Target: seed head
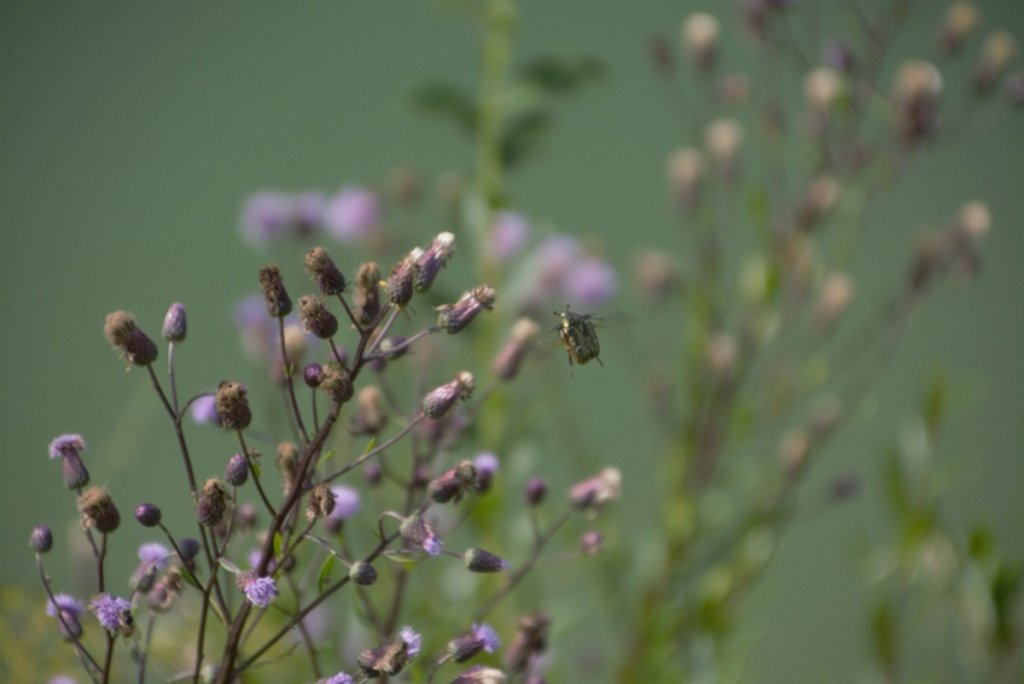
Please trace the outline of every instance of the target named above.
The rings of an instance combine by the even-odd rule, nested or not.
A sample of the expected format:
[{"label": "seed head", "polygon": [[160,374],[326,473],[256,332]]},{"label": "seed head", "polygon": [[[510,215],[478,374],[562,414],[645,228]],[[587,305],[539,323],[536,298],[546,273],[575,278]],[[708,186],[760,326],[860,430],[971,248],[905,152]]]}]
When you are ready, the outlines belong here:
[{"label": "seed head", "polygon": [[667,173],[671,196],[680,209],[687,211],[693,211],[699,203],[704,164],[702,153],[696,149],[688,148],[683,148],[674,153],[669,159],[667,166]]},{"label": "seed head", "polygon": [[710,123],[705,132],[705,145],[719,164],[726,169],[735,164],[735,160],[743,139],[743,129],[737,121],[730,119],[720,119]]},{"label": "seed head", "polygon": [[197,503],[196,510],[197,519],[200,524],[211,527],[221,524],[227,511],[229,499],[229,493],[227,487],[218,478],[210,478],[204,484]]},{"label": "seed head", "polygon": [[154,527],[160,523],[162,516],[161,510],[156,505],[148,503],[141,503],[135,507],[134,512],[135,517],[138,522],[145,527]]},{"label": "seed head", "polygon": [[472,548],[463,553],[463,559],[466,566],[471,572],[478,573],[495,573],[501,571],[511,566],[508,562],[493,554],[478,548]]},{"label": "seed head", "polygon": [[352,581],[361,586],[369,586],[375,583],[377,579],[377,574],[375,569],[368,563],[364,561],[357,561],[351,565],[349,572],[349,576]]},{"label": "seed head", "polygon": [[808,232],[830,213],[837,204],[841,193],[841,187],[834,177],[827,175],[821,175],[812,179],[805,192],[797,218],[797,226],[801,231]]},{"label": "seed head", "polygon": [[259,288],[264,297],[268,313],[271,317],[282,318],[288,315],[292,310],[292,302],[284,286],[282,277],[279,267],[275,264],[269,264],[259,271]]},{"label": "seed head", "polygon": [[348,372],[333,362],[328,362],[321,369],[319,388],[334,402],[341,404],[350,401],[354,394],[354,388]]},{"label": "seed head", "polygon": [[676,264],[665,253],[655,250],[646,250],[638,254],[634,262],[634,281],[636,290],[645,301],[651,304],[656,304],[666,301],[673,292],[677,291],[682,283],[682,277]]},{"label": "seed head", "polygon": [[463,663],[473,658],[482,651],[492,653],[500,646],[500,641],[494,629],[486,623],[473,623],[471,633],[455,639],[448,643],[448,651],[455,663]]},{"label": "seed head", "polygon": [[424,397],[422,404],[423,413],[429,418],[436,420],[448,413],[457,402],[469,398],[475,388],[475,381],[471,373],[463,371],[458,374],[454,380],[433,390]]},{"label": "seed head", "polygon": [[323,299],[313,296],[304,296],[299,298],[300,314],[305,330],[320,339],[329,339],[337,333],[338,327],[338,320],[326,307]]},{"label": "seed head", "polygon": [[226,430],[243,430],[251,424],[252,415],[246,395],[247,387],[235,381],[222,381],[218,386],[215,396],[215,409],[221,420],[221,427]]},{"label": "seed head", "polygon": [[309,494],[306,514],[307,520],[312,521],[319,519],[324,519],[334,511],[336,503],[336,498],[330,486],[326,483],[319,483]]},{"label": "seed head", "polygon": [[431,499],[437,503],[460,502],[467,492],[474,488],[476,483],[476,469],[472,462],[464,459],[455,466],[430,482],[427,489]]},{"label": "seed head", "polygon": [[438,325],[450,334],[458,333],[463,329],[484,309],[491,310],[496,298],[496,291],[488,285],[480,285],[472,290],[464,293],[460,299],[453,305],[444,304],[435,309],[439,312]]},{"label": "seed head", "polygon": [[943,87],[942,76],[933,64],[919,60],[911,60],[904,63],[897,72],[894,94],[898,109],[898,125],[899,131],[905,142],[911,144],[920,142],[932,136],[938,128],[939,114],[939,100]]},{"label": "seed head", "polygon": [[454,251],[455,235],[449,232],[442,232],[436,236],[428,249],[418,256],[414,273],[414,287],[417,292],[427,292],[442,267],[444,267]]},{"label": "seed head", "polygon": [[120,521],[120,515],[109,494],[104,488],[94,487],[82,493],[78,498],[78,508],[81,515],[81,525],[84,531],[94,526],[102,534],[110,534],[118,528]]},{"label": "seed head", "polygon": [[306,270],[317,284],[322,293],[330,296],[342,293],[346,286],[346,281],[344,276],[335,264],[324,248],[317,246],[306,254],[304,264]]},{"label": "seed head", "polygon": [[30,536],[29,543],[30,548],[37,554],[42,554],[47,552],[51,549],[53,540],[51,531],[49,526],[41,525],[34,528]]},{"label": "seed head", "polygon": [[186,337],[187,329],[186,312],[183,304],[179,303],[174,303],[169,308],[166,314],[161,331],[162,338],[170,342],[183,342]]},{"label": "seed head", "polygon": [[354,313],[361,325],[369,325],[377,315],[380,309],[379,282],[381,278],[379,266],[373,262],[362,263],[357,273]]}]

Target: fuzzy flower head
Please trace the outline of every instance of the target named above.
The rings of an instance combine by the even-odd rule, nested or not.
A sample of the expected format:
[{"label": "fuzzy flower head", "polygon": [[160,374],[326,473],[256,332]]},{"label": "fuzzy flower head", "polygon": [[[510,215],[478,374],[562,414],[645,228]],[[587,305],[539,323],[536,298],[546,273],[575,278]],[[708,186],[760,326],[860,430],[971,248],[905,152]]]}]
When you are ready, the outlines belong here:
[{"label": "fuzzy flower head", "polygon": [[80,434],[64,434],[56,438],[50,443],[49,448],[50,459],[54,459],[71,455],[76,455],[87,450],[86,443]]},{"label": "fuzzy flower head", "polygon": [[104,593],[96,597],[90,604],[90,608],[100,623],[108,632],[121,633],[128,637],[132,634],[134,623],[131,614],[131,604],[125,599]]},{"label": "fuzzy flower head", "polygon": [[473,461],[476,470],[477,480],[476,484],[479,491],[484,492],[490,489],[492,480],[499,467],[499,459],[494,453],[481,453],[476,456]]},{"label": "fuzzy flower head", "polygon": [[466,662],[482,651],[492,653],[500,646],[500,641],[494,629],[486,623],[474,623],[470,634],[455,639],[449,643],[448,648],[453,660],[457,663]]},{"label": "fuzzy flower head", "polygon": [[435,557],[441,554],[443,549],[443,544],[435,535],[430,526],[419,516],[414,514],[405,519],[402,523],[399,530],[402,537],[408,541],[420,546],[431,556]]},{"label": "fuzzy flower head", "polygon": [[200,396],[192,403],[190,411],[193,422],[200,424],[210,423],[220,425],[221,421],[220,415],[216,412],[216,403],[214,395],[210,394]]},{"label": "fuzzy flower head", "polygon": [[421,649],[421,636],[409,627],[405,627],[401,630],[399,638],[377,648],[364,651],[360,654],[358,662],[364,675],[371,678],[398,674]]},{"label": "fuzzy flower head", "polygon": [[356,186],[348,186],[341,189],[338,194],[328,201],[324,214],[324,221],[327,228],[338,239],[347,242],[358,240],[367,236],[379,222],[381,210],[379,201],[376,195],[367,189]]},{"label": "fuzzy flower head", "polygon": [[50,459],[62,458],[63,470],[63,478],[65,486],[70,489],[80,489],[89,483],[89,474],[79,455],[86,450],[86,444],[83,438],[77,434],[65,434],[54,439],[49,446]]},{"label": "fuzzy flower head", "polygon": [[51,617],[57,617],[58,610],[62,612],[65,616],[79,617],[83,614],[85,609],[79,601],[70,595],[61,593],[54,596],[52,601],[49,601],[46,606],[47,615]]},{"label": "fuzzy flower head", "polygon": [[143,593],[148,593],[152,588],[159,573],[167,567],[173,556],[172,552],[166,547],[159,543],[152,542],[141,545],[138,552],[140,563],[131,578],[131,585]]},{"label": "fuzzy flower head", "polygon": [[610,264],[598,257],[587,257],[575,263],[565,275],[563,286],[566,295],[569,300],[581,308],[595,308],[606,302],[615,294],[617,287],[617,276]]},{"label": "fuzzy flower head", "polygon": [[255,246],[263,246],[285,235],[293,224],[294,208],[292,200],[288,195],[278,192],[261,192],[248,197],[243,204],[241,212],[240,228],[245,240]]},{"label": "fuzzy flower head", "polygon": [[400,637],[405,644],[407,653],[411,659],[416,656],[420,651],[422,639],[420,634],[416,632],[410,627],[406,626],[400,631]]},{"label": "fuzzy flower head", "polygon": [[318,680],[317,684],[353,684],[354,680],[351,676],[343,672],[341,672],[331,677]]},{"label": "fuzzy flower head", "polygon": [[609,467],[604,469],[597,475],[575,485],[570,489],[569,498],[573,505],[586,511],[589,517],[593,517],[598,510],[610,502],[618,498],[621,492],[621,474],[618,469]]},{"label": "fuzzy flower head", "polygon": [[267,608],[278,594],[275,581],[270,577],[257,577],[255,572],[247,571],[239,574],[237,578],[236,585],[245,595],[248,600],[259,608]]}]

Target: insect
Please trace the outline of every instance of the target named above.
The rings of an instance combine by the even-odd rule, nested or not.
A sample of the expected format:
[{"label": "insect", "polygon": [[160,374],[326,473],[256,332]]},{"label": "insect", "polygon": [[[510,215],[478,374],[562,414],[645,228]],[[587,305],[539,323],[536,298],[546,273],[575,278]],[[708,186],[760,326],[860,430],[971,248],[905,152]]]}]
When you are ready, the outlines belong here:
[{"label": "insect", "polygon": [[600,351],[600,344],[592,320],[599,320],[591,314],[582,314],[571,312],[568,306],[564,312],[553,312],[560,317],[562,322],[553,330],[558,331],[561,341],[567,352],[569,364],[571,370],[574,361],[581,366],[595,359],[603,366],[599,357]]}]

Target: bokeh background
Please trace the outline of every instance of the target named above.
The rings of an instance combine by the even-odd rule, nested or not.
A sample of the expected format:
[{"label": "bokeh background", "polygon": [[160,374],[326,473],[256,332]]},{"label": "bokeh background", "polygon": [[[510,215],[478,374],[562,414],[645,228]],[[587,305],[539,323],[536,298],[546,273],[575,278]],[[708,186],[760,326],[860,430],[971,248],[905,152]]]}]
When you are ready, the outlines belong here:
[{"label": "bokeh background", "polygon": [[[109,486],[126,517],[133,504],[185,485],[169,426],[141,373],[125,371],[101,336],[104,315],[126,308],[155,336],[168,304],[181,300],[189,310],[189,340],[179,349],[180,383],[198,391],[223,378],[247,379],[258,372],[242,355],[231,311],[237,300],[255,290],[255,270],[269,260],[279,260],[298,282],[300,249],[262,253],[242,243],[237,226],[243,198],[260,189],[333,191],[344,183],[381,180],[403,163],[434,179],[444,171],[472,172],[472,147],[449,127],[417,117],[407,103],[412,88],[439,75],[474,88],[478,73],[478,38],[472,25],[442,5],[424,2],[131,2],[102,0],[88,3],[0,2],[0,350],[0,419],[3,447],[0,583],[39,592],[26,539],[35,524],[52,525],[59,544],[75,529],[74,505],[45,449],[56,434],[80,431],[90,443],[88,463],[95,482]],[[989,117],[972,138],[928,152],[881,207],[852,271],[863,299],[900,284],[917,233],[947,220],[968,199],[985,200],[994,216],[981,277],[969,286],[942,285],[916,318],[897,358],[850,430],[834,444],[801,493],[810,510],[789,533],[767,578],[748,603],[742,633],[753,681],[848,681],[858,673],[868,647],[860,551],[865,540],[883,536],[877,457],[891,444],[921,393],[923,379],[941,364],[958,387],[955,412],[941,448],[948,515],[992,525],[1004,545],[1024,555],[1024,420],[1022,288],[1024,284],[1024,111],[1012,118]],[[514,57],[561,50],[594,54],[608,65],[604,83],[558,105],[559,125],[538,158],[507,179],[512,204],[533,220],[600,241],[627,288],[632,255],[637,245],[664,246],[675,227],[665,192],[664,163],[674,148],[693,143],[649,65],[646,42],[657,31],[676,40],[681,20],[698,9],[734,18],[733,2],[523,0]],[[642,424],[639,382],[629,375],[629,335],[605,337],[605,368],[588,367],[563,381],[577,411],[570,438],[625,473],[625,496],[613,520],[619,545],[630,544],[654,513],[643,493],[654,473],[648,437],[633,427]],[[928,56],[944,4],[923,3],[895,54]],[[978,0],[985,23],[1024,36],[1024,6],[1017,0]],[[233,446],[228,437],[209,431],[194,437],[199,471],[216,473]],[[829,482],[844,472],[861,472],[866,484],[863,496],[841,507],[822,506]],[[115,538],[126,572],[143,531],[129,519]],[[542,466],[556,484],[568,484],[582,473],[551,455]],[[57,586],[74,586],[66,567],[51,567]],[[422,225],[422,242],[444,227],[437,216]],[[725,53],[743,38],[733,23],[725,32]],[[967,83],[946,83],[951,99],[967,95]],[[819,2],[817,10],[828,17],[840,3]]]}]

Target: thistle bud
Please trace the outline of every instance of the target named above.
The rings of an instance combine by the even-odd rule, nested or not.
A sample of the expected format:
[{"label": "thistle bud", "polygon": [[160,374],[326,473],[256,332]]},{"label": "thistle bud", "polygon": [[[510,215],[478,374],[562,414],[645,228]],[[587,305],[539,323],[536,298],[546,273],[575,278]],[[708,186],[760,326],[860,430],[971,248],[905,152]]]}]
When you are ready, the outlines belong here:
[{"label": "thistle bud", "polygon": [[441,542],[434,534],[433,530],[422,519],[419,515],[414,514],[402,521],[399,530],[401,536],[405,540],[418,545],[422,547],[429,555],[434,556],[440,555],[443,546]]},{"label": "thistle bud", "polygon": [[474,458],[473,464],[476,470],[476,490],[482,493],[489,491],[491,487],[494,474],[497,472],[499,465],[499,459],[494,453],[481,453]]},{"label": "thistle bud", "polygon": [[699,71],[706,72],[710,71],[714,66],[717,56],[719,32],[719,22],[711,15],[704,13],[695,13],[686,19],[682,27],[681,35],[683,43],[690,57]]},{"label": "thistle bud", "polygon": [[222,381],[218,386],[215,396],[215,409],[221,420],[222,428],[228,430],[243,430],[251,424],[252,414],[246,397],[247,388],[240,383],[233,381]]},{"label": "thistle bud", "polygon": [[387,415],[384,407],[383,394],[378,387],[371,385],[361,389],[357,396],[357,413],[349,425],[349,432],[353,435],[370,435],[379,433],[387,424]]},{"label": "thistle bud", "polygon": [[303,371],[303,379],[308,388],[314,389],[318,388],[320,384],[320,375],[322,371],[322,366],[319,364],[314,362],[306,365]]},{"label": "thistle bud", "polygon": [[458,675],[452,680],[451,684],[504,684],[508,681],[506,675],[501,671],[497,669],[484,666],[475,666]]},{"label": "thistle bud", "polygon": [[481,652],[493,653],[500,646],[500,641],[494,629],[486,623],[473,623],[470,634],[452,640],[448,645],[448,651],[455,663],[462,663],[471,659]]},{"label": "thistle bud", "polygon": [[819,67],[809,71],[804,80],[804,96],[807,106],[818,115],[823,115],[830,109],[843,90],[843,79],[837,71],[827,67]]},{"label": "thistle bud", "polygon": [[312,489],[309,495],[306,513],[307,520],[312,521],[319,519],[324,519],[334,511],[336,502],[335,495],[328,484],[322,482]]},{"label": "thistle bud", "polygon": [[283,280],[278,265],[270,264],[261,269],[259,273],[259,288],[264,297],[268,313],[271,317],[282,318],[288,315],[292,310],[292,303],[283,284]]},{"label": "thistle bud", "polygon": [[320,383],[319,388],[334,402],[340,404],[348,402],[354,396],[354,387],[348,373],[335,363],[329,362],[323,366],[319,377]]},{"label": "thistle bud", "polygon": [[84,606],[70,595],[64,594],[57,594],[47,603],[46,611],[49,616],[58,619],[60,635],[62,639],[67,640],[80,637],[83,631],[79,618],[84,612]]},{"label": "thistle bud", "polygon": [[34,528],[30,536],[29,543],[30,548],[37,554],[42,554],[47,552],[51,549],[53,540],[51,531],[49,526],[41,525]]},{"label": "thistle bud", "polygon": [[345,277],[337,267],[325,249],[321,247],[315,247],[306,254],[304,262],[305,268],[319,288],[322,293],[330,296],[342,293],[346,286]]},{"label": "thistle bud", "polygon": [[528,480],[525,486],[524,497],[528,505],[533,506],[541,505],[546,497],[548,488],[546,483],[541,477],[533,477]]},{"label": "thistle bud", "polygon": [[478,548],[472,548],[463,553],[463,560],[466,566],[471,572],[478,573],[494,573],[502,571],[511,566],[508,562],[493,554]]},{"label": "thistle bud", "polygon": [[186,313],[184,306],[180,303],[174,303],[169,308],[165,316],[161,332],[163,339],[172,342],[184,342],[187,330]]},{"label": "thistle bud", "polygon": [[118,528],[120,521],[120,515],[109,494],[104,488],[94,487],[87,490],[79,496],[77,501],[79,512],[81,516],[81,525],[84,530],[94,527],[103,534],[110,534]]},{"label": "thistle bud", "polygon": [[476,469],[472,462],[464,459],[455,466],[430,482],[428,486],[428,492],[432,500],[441,504],[450,502],[459,503],[468,491],[474,487],[476,482]]},{"label": "thistle bud", "polygon": [[898,108],[898,128],[903,140],[909,144],[920,142],[932,136],[938,128],[938,119],[939,99],[943,86],[941,74],[932,64],[919,60],[910,60],[902,65],[897,73],[894,97]]},{"label": "thistle bud", "polygon": [[982,53],[974,73],[974,85],[980,93],[987,94],[994,88],[1003,72],[1015,56],[1017,49],[1016,43],[1010,34],[1001,30],[995,30],[987,37],[982,47]]},{"label": "thistle bud", "polygon": [[357,561],[350,566],[349,577],[352,581],[361,586],[369,586],[374,584],[377,580],[378,575],[372,565],[364,561]]},{"label": "thistle bud", "polygon": [[243,486],[247,481],[249,473],[249,463],[247,457],[240,453],[236,453],[230,458],[225,470],[225,481],[230,485],[237,487]]},{"label": "thistle bud", "polygon": [[621,493],[621,474],[618,469],[610,467],[604,469],[597,475],[575,485],[570,489],[569,496],[570,502],[576,507],[587,511],[591,518],[601,507],[618,498]]},{"label": "thistle bud", "polygon": [[417,292],[427,292],[442,267],[444,267],[454,251],[455,235],[449,232],[442,232],[436,236],[428,249],[417,257],[414,273],[414,287]]},{"label": "thistle bud", "polygon": [[123,357],[130,363],[140,366],[147,366],[153,363],[158,355],[158,350],[154,342],[143,332],[139,329],[133,317],[122,310],[107,315],[104,329],[104,333],[111,345],[121,351]]},{"label": "thistle bud", "polygon": [[796,221],[798,230],[808,232],[813,228],[831,212],[838,203],[842,188],[836,179],[828,175],[821,175],[812,179],[806,190],[802,200]]},{"label": "thistle bud", "polygon": [[205,483],[200,493],[196,508],[196,516],[199,523],[205,526],[211,527],[221,524],[227,511],[229,496],[226,486],[216,478],[210,478]]},{"label": "thistle bud", "polygon": [[492,367],[498,377],[504,381],[509,381],[517,375],[523,359],[539,334],[540,329],[537,323],[527,318],[520,318],[513,326],[507,343],[495,358]]},{"label": "thistle bud", "polygon": [[443,304],[435,309],[439,312],[438,319],[438,325],[450,334],[458,333],[463,329],[484,309],[491,310],[496,297],[496,291],[488,285],[480,285],[472,290],[464,293],[456,303],[452,305]]},{"label": "thistle bud", "polygon": [[424,397],[422,404],[422,408],[424,415],[431,419],[436,420],[448,413],[457,402],[469,398],[475,388],[475,381],[471,373],[463,371],[458,374],[454,380],[433,390]]},{"label": "thistle bud", "polygon": [[394,266],[385,285],[385,290],[390,302],[401,309],[408,305],[413,296],[415,279],[418,268],[416,262],[419,254],[411,253]]},{"label": "thistle bud", "polygon": [[963,44],[976,29],[980,20],[979,12],[972,2],[958,1],[952,3],[947,10],[944,21],[939,31],[938,42],[941,49],[947,54],[953,54],[959,51]]},{"label": "thistle bud", "polygon": [[719,167],[720,171],[727,180],[734,181],[737,175],[737,159],[739,150],[743,140],[743,130],[739,123],[731,119],[720,119],[710,123],[705,132],[705,144]]},{"label": "thistle bud", "polygon": [[381,277],[379,266],[374,261],[361,264],[356,276],[356,289],[354,307],[354,313],[360,324],[369,325],[377,315],[380,310],[380,301],[378,285]]},{"label": "thistle bud", "polygon": [[704,162],[700,151],[690,148],[683,148],[674,153],[670,158],[667,165],[667,172],[671,194],[674,201],[684,211],[691,212],[698,206],[700,199]]},{"label": "thistle bud", "polygon": [[506,652],[504,660],[506,664],[512,672],[517,673],[525,671],[533,658],[539,655],[547,648],[547,635],[550,624],[550,617],[541,611],[524,617],[519,620],[516,634]]},{"label": "thistle bud", "polygon": [[323,299],[312,296],[304,296],[299,298],[300,314],[305,330],[320,339],[329,339],[337,333],[338,327],[338,320],[326,307]]},{"label": "thistle bud", "polygon": [[180,558],[185,562],[191,561],[199,553],[201,546],[198,540],[191,538],[180,539],[177,546]]},{"label": "thistle bud", "polygon": [[50,459],[62,458],[63,480],[65,485],[68,489],[77,490],[87,485],[89,481],[89,474],[78,453],[86,451],[86,444],[81,436],[76,434],[66,434],[55,438],[49,445]]},{"label": "thistle bud", "polygon": [[830,330],[852,299],[854,294],[854,282],[844,273],[835,272],[827,275],[822,284],[818,301],[813,314],[813,324],[816,330],[820,333]]},{"label": "thistle bud", "polygon": [[134,514],[137,521],[144,527],[155,527],[160,523],[162,516],[161,510],[156,505],[148,503],[141,503],[135,507]]},{"label": "thistle bud", "polygon": [[581,553],[586,556],[592,556],[596,555],[601,551],[603,544],[603,536],[599,531],[592,530],[584,533],[580,536],[579,545]]}]

